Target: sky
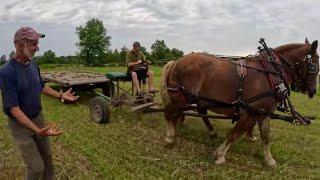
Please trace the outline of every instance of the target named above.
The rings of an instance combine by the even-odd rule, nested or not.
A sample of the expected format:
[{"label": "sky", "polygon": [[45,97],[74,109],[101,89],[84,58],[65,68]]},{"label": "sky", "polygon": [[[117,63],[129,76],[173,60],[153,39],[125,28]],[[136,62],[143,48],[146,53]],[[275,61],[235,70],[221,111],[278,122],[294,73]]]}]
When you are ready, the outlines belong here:
[{"label": "sky", "polygon": [[138,41],[150,51],[150,47],[157,39],[164,40],[169,48],[178,48],[186,53],[195,52],[205,52],[224,55],[242,55],[254,54],[257,49],[259,38],[264,37],[270,48],[289,43],[303,43],[306,37],[311,41],[320,39],[320,0],[221,0],[22,0],[0,0],[0,56],[3,54],[8,55],[14,49],[13,38],[15,31],[22,26],[30,26],[47,36],[40,40],[40,55],[47,50],[52,50],[59,56],[75,55],[79,51],[75,44],[78,40],[75,30],[77,26],[84,26],[87,21],[92,18],[97,18],[103,22],[107,30],[107,35],[111,37],[111,49],[119,49],[124,46],[131,48],[134,41]]}]

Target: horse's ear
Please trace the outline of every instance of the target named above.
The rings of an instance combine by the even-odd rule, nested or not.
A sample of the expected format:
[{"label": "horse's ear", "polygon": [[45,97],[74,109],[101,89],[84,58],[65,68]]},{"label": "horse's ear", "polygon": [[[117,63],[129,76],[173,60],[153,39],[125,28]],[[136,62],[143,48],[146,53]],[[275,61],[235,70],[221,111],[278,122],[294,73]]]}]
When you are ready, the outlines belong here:
[{"label": "horse's ear", "polygon": [[305,44],[310,44],[307,38],[305,40]]},{"label": "horse's ear", "polygon": [[311,48],[311,52],[315,52],[318,46],[318,41],[316,40],[312,43]]}]

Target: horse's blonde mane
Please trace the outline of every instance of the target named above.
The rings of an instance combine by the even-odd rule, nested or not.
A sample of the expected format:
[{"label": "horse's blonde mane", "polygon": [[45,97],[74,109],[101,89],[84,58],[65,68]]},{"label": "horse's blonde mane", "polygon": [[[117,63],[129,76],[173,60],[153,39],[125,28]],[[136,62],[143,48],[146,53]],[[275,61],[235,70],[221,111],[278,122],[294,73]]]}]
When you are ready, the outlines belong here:
[{"label": "horse's blonde mane", "polygon": [[163,67],[162,72],[160,84],[160,93],[162,100],[163,105],[165,106],[171,103],[171,101],[169,95],[167,91],[167,81],[171,71],[174,66],[174,63],[175,65],[176,61],[171,60]]}]

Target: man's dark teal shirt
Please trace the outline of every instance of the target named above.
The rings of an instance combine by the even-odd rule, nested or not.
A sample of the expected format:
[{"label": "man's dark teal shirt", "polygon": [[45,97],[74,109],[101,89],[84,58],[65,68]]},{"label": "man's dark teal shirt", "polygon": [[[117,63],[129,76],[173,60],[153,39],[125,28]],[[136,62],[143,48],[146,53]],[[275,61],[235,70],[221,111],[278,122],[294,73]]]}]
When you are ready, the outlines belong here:
[{"label": "man's dark teal shirt", "polygon": [[24,112],[27,117],[32,118],[36,117],[40,113],[42,109],[41,104],[41,93],[44,86],[44,83],[41,78],[38,66],[33,59],[28,64],[24,64],[20,63],[14,59],[10,59],[7,63],[1,66],[0,71],[0,84],[2,99],[3,110],[5,114],[9,116],[10,118],[14,118],[10,112],[10,108],[17,106]]}]

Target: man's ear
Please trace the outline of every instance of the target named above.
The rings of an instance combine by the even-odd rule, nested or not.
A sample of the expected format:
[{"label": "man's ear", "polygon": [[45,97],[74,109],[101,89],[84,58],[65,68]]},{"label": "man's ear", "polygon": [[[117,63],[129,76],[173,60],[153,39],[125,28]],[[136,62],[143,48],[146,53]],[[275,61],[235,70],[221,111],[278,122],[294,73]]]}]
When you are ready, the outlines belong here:
[{"label": "man's ear", "polygon": [[21,40],[15,43],[16,50],[17,49],[23,49],[25,46],[26,41],[25,40]]}]

